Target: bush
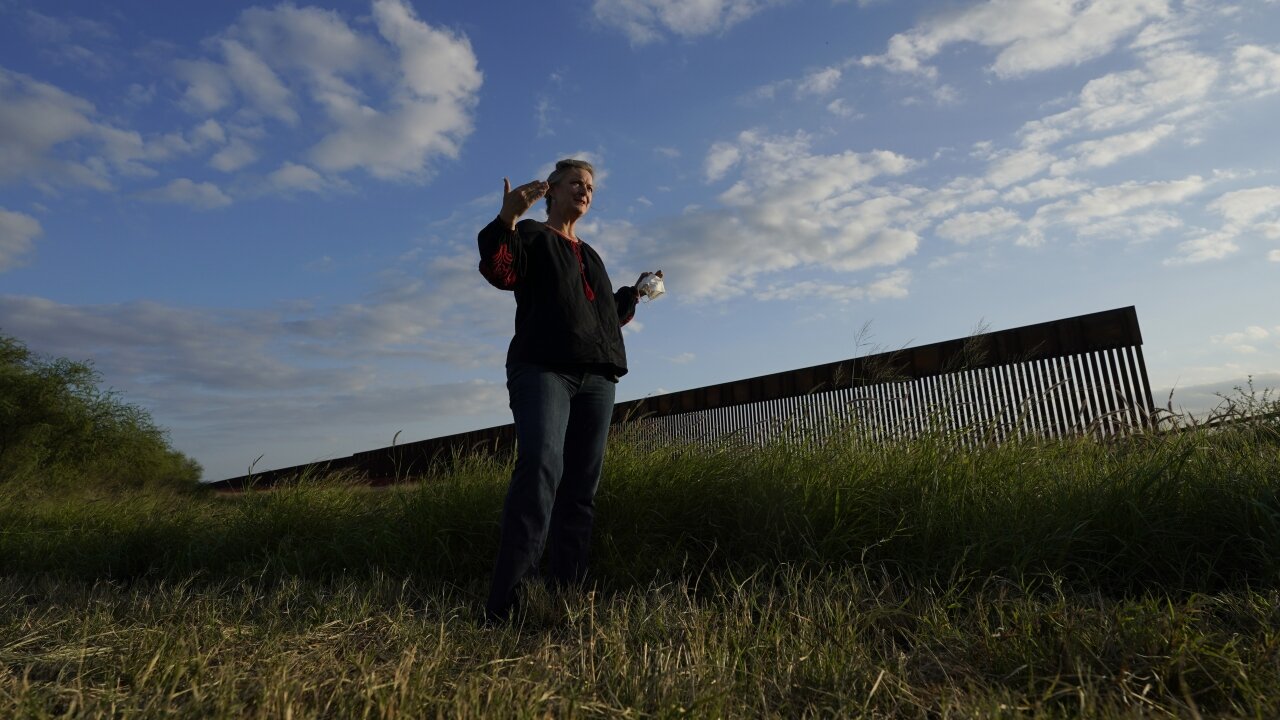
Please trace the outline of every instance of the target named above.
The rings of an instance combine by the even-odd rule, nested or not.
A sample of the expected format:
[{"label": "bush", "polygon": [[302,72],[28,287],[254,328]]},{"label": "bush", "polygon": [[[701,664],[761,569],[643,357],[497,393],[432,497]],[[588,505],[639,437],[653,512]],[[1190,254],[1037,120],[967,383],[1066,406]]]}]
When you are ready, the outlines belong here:
[{"label": "bush", "polygon": [[18,340],[0,334],[0,482],[45,487],[83,485],[96,487],[135,488],[158,484],[176,487],[194,487],[202,472],[198,464],[170,446],[166,432],[154,424],[146,411],[121,401],[116,393],[99,389],[101,375],[88,363],[59,358],[50,360],[38,357]]}]

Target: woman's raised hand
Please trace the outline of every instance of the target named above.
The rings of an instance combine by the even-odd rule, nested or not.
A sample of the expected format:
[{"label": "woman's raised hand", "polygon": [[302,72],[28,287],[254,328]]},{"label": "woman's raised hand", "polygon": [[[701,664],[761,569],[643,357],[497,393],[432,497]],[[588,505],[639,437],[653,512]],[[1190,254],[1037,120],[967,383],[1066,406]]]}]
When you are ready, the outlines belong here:
[{"label": "woman's raised hand", "polygon": [[504,177],[504,192],[502,206],[498,217],[513,230],[518,219],[549,191],[549,185],[544,181],[536,180],[512,189],[509,179]]}]

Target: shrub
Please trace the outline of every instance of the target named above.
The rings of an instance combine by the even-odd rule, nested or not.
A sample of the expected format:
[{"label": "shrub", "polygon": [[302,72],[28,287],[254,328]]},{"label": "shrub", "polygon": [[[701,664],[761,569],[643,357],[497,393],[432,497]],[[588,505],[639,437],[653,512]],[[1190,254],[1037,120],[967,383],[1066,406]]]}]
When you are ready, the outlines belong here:
[{"label": "shrub", "polygon": [[119,488],[136,488],[157,484],[193,488],[201,473],[199,464],[171,447],[166,432],[156,425],[145,410],[123,402],[114,391],[100,389],[101,376],[88,362],[40,358],[15,338],[0,335],[0,482],[45,487],[76,485]]}]

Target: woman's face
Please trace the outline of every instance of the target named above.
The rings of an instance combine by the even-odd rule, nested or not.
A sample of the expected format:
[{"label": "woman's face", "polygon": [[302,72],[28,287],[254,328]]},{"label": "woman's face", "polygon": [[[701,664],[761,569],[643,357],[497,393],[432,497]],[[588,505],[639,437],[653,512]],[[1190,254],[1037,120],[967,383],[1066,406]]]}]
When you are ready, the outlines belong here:
[{"label": "woman's face", "polygon": [[590,206],[594,190],[592,174],[584,169],[580,168],[571,168],[558,182],[549,189],[549,195],[552,201],[552,211],[576,218],[585,215]]}]

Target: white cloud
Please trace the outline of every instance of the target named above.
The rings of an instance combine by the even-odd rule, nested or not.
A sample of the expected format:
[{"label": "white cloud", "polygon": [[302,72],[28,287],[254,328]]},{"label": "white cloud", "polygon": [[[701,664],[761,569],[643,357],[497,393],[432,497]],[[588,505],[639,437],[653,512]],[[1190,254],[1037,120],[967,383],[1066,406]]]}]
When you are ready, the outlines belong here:
[{"label": "white cloud", "polygon": [[1260,96],[1270,94],[1280,90],[1280,54],[1268,48],[1255,45],[1245,45],[1235,50],[1231,71],[1234,81],[1231,86],[1232,91]]},{"label": "white cloud", "polygon": [[1166,16],[1169,7],[1165,0],[1096,0],[1086,3],[1040,3],[1045,6],[1080,8],[1063,26],[1038,29],[1027,26],[1006,28],[1016,39],[1006,45],[997,39],[996,44],[1004,47],[992,68],[1000,77],[1016,77],[1035,72],[1079,64],[1110,52],[1120,40],[1153,20]]},{"label": "white cloud", "polygon": [[1018,214],[1004,208],[997,207],[989,210],[958,214],[940,223],[936,231],[939,236],[960,244],[966,244],[976,239],[998,237],[1023,224],[1022,220]]},{"label": "white cloud", "polygon": [[556,135],[550,124],[551,115],[557,110],[547,95],[540,95],[535,105],[534,112],[537,128],[537,137],[542,138]]},{"label": "white cloud", "polygon": [[1241,226],[1248,225],[1265,216],[1280,214],[1280,186],[1266,186],[1229,192],[1210,203],[1208,208],[1222,215],[1227,222]]},{"label": "white cloud", "polygon": [[722,178],[740,159],[741,153],[738,147],[731,143],[717,142],[710,147],[705,162],[705,175],[708,182],[713,182]]},{"label": "white cloud", "polygon": [[110,188],[110,183],[101,171],[93,169],[74,159],[65,159],[55,154],[55,148],[75,140],[91,137],[98,126],[90,117],[96,113],[92,103],[26,76],[0,69],[0,182],[24,179],[70,185],[84,184],[101,189]]},{"label": "white cloud", "polygon": [[232,139],[220,150],[211,157],[209,165],[214,168],[223,172],[232,172],[251,164],[257,160],[257,152],[246,140],[237,137]]},{"label": "white cloud", "polygon": [[174,71],[178,78],[187,84],[180,104],[189,112],[202,114],[217,112],[230,104],[234,99],[234,88],[230,77],[222,66],[214,62],[179,60],[174,65]]},{"label": "white cloud", "polygon": [[227,73],[237,88],[254,108],[290,126],[297,125],[300,117],[294,106],[293,94],[280,78],[257,53],[234,40],[224,39],[221,46]]},{"label": "white cloud", "polygon": [[974,43],[999,51],[990,69],[999,77],[1008,78],[1073,65],[1107,54],[1124,38],[1168,14],[1167,0],[1086,0],[1082,2],[1063,2],[1059,0],[989,0],[959,11],[935,17],[908,31],[891,37],[885,54],[860,58],[863,66],[882,66],[892,71],[917,74],[932,78],[937,76],[937,69],[927,64],[947,47],[959,43]]},{"label": "white cloud", "polygon": [[208,312],[182,309],[147,301],[95,306],[75,306],[37,297],[0,295],[0,316],[6,329],[41,351],[73,358],[93,357],[96,363],[110,375],[151,378],[154,382],[197,385],[201,387],[229,390],[296,388],[331,382],[330,374],[290,367],[267,353],[273,327],[268,315],[247,313],[220,317]]},{"label": "white cloud", "polygon": [[1165,260],[1165,264],[1173,265],[1195,263],[1219,259],[1239,251],[1238,239],[1247,234],[1280,237],[1280,187],[1265,186],[1228,192],[1208,204],[1208,209],[1223,216],[1224,222],[1217,231],[1206,231],[1179,244],[1176,249],[1176,255]]},{"label": "white cloud", "polygon": [[1164,233],[1181,228],[1184,224],[1181,218],[1169,212],[1148,212],[1131,215],[1114,216],[1079,226],[1075,231],[1079,236],[1084,237],[1132,241],[1145,241]]},{"label": "white cloud", "polygon": [[596,0],[591,7],[595,18],[604,25],[622,31],[635,46],[661,39],[667,33],[687,38],[718,33],[770,6],[780,4],[783,0]]},{"label": "white cloud", "polygon": [[1239,251],[1239,246],[1234,242],[1239,232],[1229,229],[1222,231],[1206,233],[1180,243],[1176,249],[1177,254],[1173,257],[1165,259],[1164,264],[1171,265],[1191,264],[1220,259]]},{"label": "white cloud", "polygon": [[[467,37],[423,22],[405,0],[372,0],[372,33],[352,27],[335,11],[289,5],[245,10],[235,23],[209,43],[214,56],[177,63],[175,70],[186,86],[183,104],[194,113],[234,112],[241,121],[265,118],[306,131],[318,127],[318,137],[304,158],[294,160],[334,174],[361,170],[378,179],[420,181],[430,177],[440,159],[454,159],[472,128],[472,113],[483,78]],[[251,164],[256,154],[244,137],[236,137],[210,160],[212,166],[227,173]]]},{"label": "white cloud", "polygon": [[199,125],[193,130],[192,134],[194,141],[200,144],[206,144],[211,143],[220,145],[226,142],[227,138],[224,128],[215,120],[209,119]]},{"label": "white cloud", "polygon": [[1022,181],[1039,174],[1051,166],[1054,161],[1054,156],[1036,149],[1022,149],[999,153],[991,160],[985,177],[990,184],[998,188],[1002,188],[1014,183]]},{"label": "white cloud", "polygon": [[691,352],[683,352],[667,359],[674,364],[687,364],[696,360],[696,354]]},{"label": "white cloud", "polygon": [[830,67],[811,72],[798,84],[797,95],[824,95],[832,92],[839,83],[842,77],[842,71],[835,67]]},{"label": "white cloud", "polygon": [[857,113],[856,110],[845,103],[844,99],[838,98],[829,103],[826,108],[831,113],[839,117],[846,118],[856,117]]},{"label": "white cloud", "polygon": [[148,200],[186,205],[193,208],[205,210],[222,207],[230,204],[233,200],[215,185],[209,182],[196,182],[186,178],[178,178],[162,187],[140,193],[140,197]]},{"label": "white cloud", "polygon": [[44,189],[56,186],[86,186],[101,190],[111,190],[123,179],[155,177],[158,173],[154,165],[189,156],[225,143],[226,131],[220,123],[211,119],[199,123],[186,131],[149,135],[99,122],[94,104],[45,83],[0,69],[0,181],[28,181]]},{"label": "white cloud", "polygon": [[1059,221],[1072,225],[1081,225],[1097,219],[1120,215],[1145,207],[1180,203],[1206,189],[1210,182],[1196,174],[1180,180],[1144,183],[1132,181],[1110,186],[1098,187],[1074,199],[1058,201],[1038,208],[1035,218],[1039,221]]},{"label": "white cloud", "polygon": [[1018,204],[1028,203],[1065,196],[1081,192],[1089,188],[1088,184],[1078,180],[1062,177],[1057,177],[1039,180],[1009,189],[1002,197],[1006,202]]},{"label": "white cloud", "polygon": [[42,234],[43,230],[37,219],[23,213],[11,211],[0,208],[0,272],[22,264],[22,256],[29,252],[33,245],[33,240]]},{"label": "white cloud", "polygon": [[374,0],[374,18],[380,34],[398,49],[400,78],[396,101],[390,110],[342,118],[342,127],[318,143],[309,156],[322,169],[339,172],[359,167],[380,179],[414,179],[429,175],[431,161],[437,157],[456,158],[462,140],[472,132],[470,109],[475,103],[483,79],[468,39],[423,23],[402,0]]},{"label": "white cloud", "polygon": [[890,273],[878,276],[876,280],[867,286],[867,295],[868,299],[904,298],[908,295],[907,285],[912,277],[908,270],[897,270]]},{"label": "white cloud", "polygon": [[808,280],[793,283],[772,285],[765,289],[756,293],[756,299],[771,301],[793,301],[810,298],[843,303],[867,300],[896,299],[907,297],[909,292],[907,287],[912,276],[908,270],[897,270],[890,273],[880,275],[871,283],[864,286],[851,284],[829,283]]},{"label": "white cloud", "polygon": [[1246,328],[1242,331],[1212,336],[1211,343],[1228,346],[1237,353],[1250,354],[1258,353],[1258,349],[1254,343],[1268,339],[1272,335],[1267,329],[1260,326],[1254,325]]},{"label": "white cloud", "polygon": [[737,159],[715,164],[716,178],[735,170],[734,183],[719,196],[720,208],[689,208],[682,214],[641,229],[639,236],[670,239],[658,245],[636,247],[645,265],[660,266],[670,271],[672,292],[689,299],[723,298],[750,291],[759,275],[806,266],[846,272],[896,264],[914,252],[920,239],[903,213],[913,206],[912,200],[869,185],[876,178],[899,175],[916,167],[916,161],[889,151],[845,152],[826,155],[813,152],[808,135],[770,136],[748,130],[730,142],[716,143],[712,157]]},{"label": "white cloud", "polygon": [[285,161],[278,169],[267,176],[267,183],[273,190],[286,193],[297,192],[320,192],[329,188],[330,184],[323,176],[311,168]]},{"label": "white cloud", "polygon": [[1068,110],[1024,125],[1020,132],[1026,146],[1043,147],[1058,142],[1073,133],[1085,130],[1095,132],[1111,130],[1157,116],[1162,113],[1178,113],[1184,116],[1188,111],[1198,109],[1209,95],[1220,74],[1220,63],[1213,58],[1184,51],[1170,51],[1144,57],[1142,67],[1111,73],[1091,80],[1082,88],[1075,106]]},{"label": "white cloud", "polygon": [[1175,129],[1174,125],[1166,123],[1143,129],[1079,143],[1067,148],[1067,152],[1075,156],[1067,160],[1054,163],[1049,170],[1054,175],[1069,175],[1084,169],[1107,167],[1123,158],[1145,152],[1173,133]]}]

